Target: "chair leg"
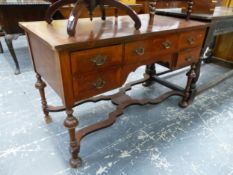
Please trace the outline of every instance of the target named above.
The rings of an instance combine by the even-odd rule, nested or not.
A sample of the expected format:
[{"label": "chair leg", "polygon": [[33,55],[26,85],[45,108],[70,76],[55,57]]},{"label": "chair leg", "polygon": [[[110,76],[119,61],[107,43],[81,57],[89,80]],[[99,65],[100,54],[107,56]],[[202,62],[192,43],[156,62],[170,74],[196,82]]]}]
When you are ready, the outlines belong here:
[{"label": "chair leg", "polygon": [[197,76],[196,75],[196,64],[192,64],[191,67],[190,71],[187,74],[188,79],[187,82],[186,87],[184,92],[184,96],[180,103],[179,102],[180,107],[186,108],[184,107],[186,107],[191,103],[191,99],[192,99],[194,98],[190,98],[195,94],[192,93],[195,93],[195,89],[193,88],[197,87],[195,85],[196,82],[194,81]]},{"label": "chair leg", "polygon": [[0,53],[3,53],[3,48],[0,40]]},{"label": "chair leg", "polygon": [[42,107],[44,115],[44,118],[47,124],[52,122],[52,120],[51,116],[50,116],[47,108],[48,108],[46,99],[45,94],[45,90],[44,90],[46,86],[46,83],[44,82],[39,74],[36,75],[37,81],[35,85],[35,87],[39,90],[40,94]]},{"label": "chair leg", "polygon": [[144,81],[143,86],[147,87],[153,84],[154,82],[152,79],[151,81],[152,77],[156,75],[156,71],[155,64],[150,64],[152,65],[146,65],[146,68],[145,73],[149,75],[150,78],[145,82]]},{"label": "chair leg", "polygon": [[70,142],[70,150],[71,156],[70,163],[71,167],[76,168],[80,167],[82,162],[80,157],[78,155],[80,150],[80,146],[77,141],[76,138],[76,133],[75,129],[78,125],[78,121],[73,115],[73,110],[71,109],[67,109],[66,112],[67,116],[64,122],[64,126],[69,130]]},{"label": "chair leg", "polygon": [[15,75],[20,74],[20,69],[18,61],[13,47],[12,40],[15,39],[17,39],[12,35],[6,35],[5,37],[5,41],[8,48],[12,57],[16,67],[15,71]]}]

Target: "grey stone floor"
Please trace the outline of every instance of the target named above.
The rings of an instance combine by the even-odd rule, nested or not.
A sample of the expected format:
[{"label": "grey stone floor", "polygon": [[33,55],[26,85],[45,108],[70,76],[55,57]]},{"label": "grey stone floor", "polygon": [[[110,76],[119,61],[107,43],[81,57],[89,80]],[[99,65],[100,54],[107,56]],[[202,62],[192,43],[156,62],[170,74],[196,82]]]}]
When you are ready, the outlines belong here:
[{"label": "grey stone floor", "polygon": [[[78,169],[69,168],[68,161],[70,156],[68,150],[68,131],[63,127],[64,113],[52,113],[53,123],[46,125],[43,120],[41,111],[39,94],[34,87],[35,79],[28,54],[27,43],[24,37],[21,37],[14,43],[23,74],[17,76],[13,74],[14,65],[4,44],[4,54],[0,54],[0,175],[126,175],[229,175],[233,174],[233,77],[198,96],[192,105],[185,109],[178,108],[179,97],[172,97],[158,105],[132,106],[126,109],[124,113],[112,127],[93,133],[82,140],[80,155],[83,160],[83,166]],[[74,113],[80,121],[80,128],[106,117],[107,113],[113,110],[114,106],[108,102],[100,102],[96,104],[89,103],[76,108]],[[135,98],[150,97],[155,97],[168,89],[156,84],[149,88],[139,85],[135,87],[128,93]],[[199,85],[220,74],[230,70],[221,66],[212,64],[203,65]],[[47,93],[49,103],[58,105],[62,102],[48,86]],[[185,73],[181,73],[168,78],[181,85],[185,83]],[[130,75],[129,80],[137,79],[142,76],[143,66],[134,73]]]}]

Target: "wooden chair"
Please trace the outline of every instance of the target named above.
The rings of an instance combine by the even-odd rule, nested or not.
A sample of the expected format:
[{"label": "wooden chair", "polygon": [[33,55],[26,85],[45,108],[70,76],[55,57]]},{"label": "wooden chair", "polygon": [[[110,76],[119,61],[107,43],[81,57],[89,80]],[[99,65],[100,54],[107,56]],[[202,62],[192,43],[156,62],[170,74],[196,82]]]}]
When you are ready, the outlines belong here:
[{"label": "wooden chair", "polygon": [[194,1],[190,0],[136,0],[136,3],[143,4],[143,10],[144,8],[143,13],[149,13],[150,11],[150,7],[151,5],[149,4],[154,3],[153,6],[156,8],[184,8],[188,9],[193,4],[192,2]]},{"label": "wooden chair", "polygon": [[[69,4],[71,5],[66,5],[59,9],[60,14],[66,19],[69,18],[71,11],[74,8],[74,4]],[[106,16],[112,16],[125,15],[125,12],[112,7],[108,7],[107,9],[106,7]],[[139,3],[135,3],[137,4],[129,4],[129,5],[137,14],[143,13],[143,4]],[[100,17],[101,15],[101,10],[98,6],[94,13],[93,12],[93,17]],[[82,18],[88,18],[89,16],[88,11],[83,11],[83,13],[79,16]],[[54,3],[59,0],[48,0],[49,2]]]},{"label": "wooden chair", "polygon": [[[212,14],[215,7],[216,6],[220,4],[220,0],[213,1],[211,0],[193,0],[193,4],[192,11],[194,13],[203,13]],[[160,9],[169,8],[181,8],[183,12],[187,11],[188,9],[185,1],[171,0],[157,0],[155,7]],[[144,6],[144,13],[148,13],[149,11],[148,5],[149,1],[147,0],[136,0],[136,3],[142,3]]]},{"label": "wooden chair", "polygon": [[[106,7],[106,16],[112,16],[125,15],[125,12],[112,7],[108,7],[107,9]],[[63,17],[67,19],[69,17],[70,13],[73,8],[73,5],[67,5],[69,6],[65,6],[60,9],[59,8],[59,12],[63,15]],[[138,12],[138,14],[143,12],[143,5],[141,4],[134,4],[129,6],[136,12],[137,14]],[[93,16],[94,17],[99,17],[101,16],[101,12],[100,8],[98,8],[94,11]],[[83,11],[83,12],[80,16],[81,18],[85,18],[89,17],[89,15],[87,11]]]}]

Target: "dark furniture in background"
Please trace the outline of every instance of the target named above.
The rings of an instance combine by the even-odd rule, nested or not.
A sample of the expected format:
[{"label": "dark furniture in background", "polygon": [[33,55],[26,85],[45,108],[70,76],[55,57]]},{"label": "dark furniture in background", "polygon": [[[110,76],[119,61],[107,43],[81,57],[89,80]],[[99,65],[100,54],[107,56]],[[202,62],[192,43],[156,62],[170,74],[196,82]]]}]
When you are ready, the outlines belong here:
[{"label": "dark furniture in background", "polygon": [[[20,34],[23,34],[23,30],[18,26],[18,22],[21,21],[35,21],[44,20],[44,15],[50,4],[50,3],[45,1],[39,0],[19,0],[15,1],[9,0],[1,0],[0,3],[0,27],[5,38],[6,44],[14,61],[16,67],[15,71],[15,75],[20,73],[20,69],[18,61],[13,47],[12,40],[17,39]],[[1,52],[1,47],[0,50]]]},{"label": "dark furniture in background", "polygon": [[225,34],[218,36],[217,36],[214,48],[213,55],[214,57],[225,60],[226,61],[231,62],[233,63],[233,32]]},{"label": "dark furniture in background", "polygon": [[[214,10],[215,6],[219,5],[220,1],[221,0],[193,0],[193,4],[192,11],[194,13],[203,13],[212,14]],[[177,8],[181,8],[183,12],[187,11],[187,4],[185,1],[169,0],[154,0],[157,1],[157,2],[155,6],[157,8]],[[147,0],[136,0],[136,3],[143,4],[144,6],[144,13],[147,13],[149,10],[149,6],[148,8],[149,1]]]}]

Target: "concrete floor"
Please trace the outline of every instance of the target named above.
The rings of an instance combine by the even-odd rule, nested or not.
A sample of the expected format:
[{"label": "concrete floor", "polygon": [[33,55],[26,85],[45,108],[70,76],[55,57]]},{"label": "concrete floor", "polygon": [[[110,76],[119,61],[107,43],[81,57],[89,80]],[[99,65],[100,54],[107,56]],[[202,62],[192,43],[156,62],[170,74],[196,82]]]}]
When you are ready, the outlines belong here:
[{"label": "concrete floor", "polygon": [[[132,106],[126,109],[124,113],[113,126],[87,136],[82,142],[80,155],[83,160],[83,166],[78,169],[70,168],[68,162],[70,155],[68,149],[69,140],[67,131],[63,126],[64,112],[52,113],[53,123],[46,125],[42,116],[39,93],[34,87],[35,75],[32,69],[28,53],[27,44],[25,37],[21,37],[14,43],[22,71],[20,75],[15,76],[13,72],[14,66],[4,43],[4,54],[0,54],[0,175],[126,175],[233,175],[233,77],[198,96],[192,105],[185,109],[178,108],[179,97],[172,97],[158,105]],[[74,114],[80,121],[80,128],[105,118],[107,113],[113,110],[114,106],[108,102],[100,102],[96,104],[88,103],[76,108]],[[138,85],[128,93],[135,98],[150,97],[155,97],[168,89],[156,84],[149,88]],[[212,78],[229,70],[221,66],[212,64],[207,64],[202,67],[201,77],[198,85],[205,83]],[[48,103],[58,105],[62,103],[54,92],[48,87],[47,90]],[[185,71],[172,77],[167,78],[181,85],[186,82]],[[144,70],[142,66],[134,73],[130,75],[129,80],[137,79],[142,76]]]}]

